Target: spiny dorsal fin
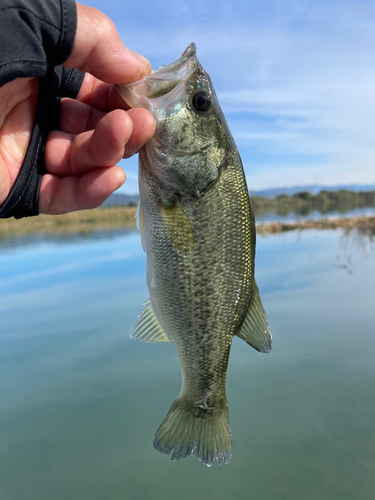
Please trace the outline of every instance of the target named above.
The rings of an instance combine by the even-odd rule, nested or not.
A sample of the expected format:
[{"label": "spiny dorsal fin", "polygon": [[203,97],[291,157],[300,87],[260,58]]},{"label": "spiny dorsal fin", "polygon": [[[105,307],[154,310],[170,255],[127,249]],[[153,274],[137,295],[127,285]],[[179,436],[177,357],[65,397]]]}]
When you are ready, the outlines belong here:
[{"label": "spiny dorsal fin", "polygon": [[195,243],[192,227],[183,209],[178,200],[172,207],[162,205],[161,212],[162,216],[167,232],[170,243],[180,254],[186,254],[192,251]]},{"label": "spiny dorsal fin", "polygon": [[144,216],[144,212],[140,201],[139,203],[136,212],[135,216],[136,220],[136,226],[139,231],[140,231],[141,235],[141,242],[144,252],[146,252],[145,239],[145,229]]},{"label": "spiny dorsal fin", "polygon": [[164,332],[157,317],[156,316],[151,304],[150,299],[147,299],[144,304],[146,305],[139,315],[137,321],[133,326],[130,333],[130,338],[144,342],[167,342],[169,341]]},{"label": "spiny dorsal fin", "polygon": [[249,308],[240,328],[236,333],[236,335],[246,341],[251,346],[260,352],[267,353],[271,351],[272,347],[272,338],[266,314],[261,301],[256,283],[254,283],[254,289]]}]

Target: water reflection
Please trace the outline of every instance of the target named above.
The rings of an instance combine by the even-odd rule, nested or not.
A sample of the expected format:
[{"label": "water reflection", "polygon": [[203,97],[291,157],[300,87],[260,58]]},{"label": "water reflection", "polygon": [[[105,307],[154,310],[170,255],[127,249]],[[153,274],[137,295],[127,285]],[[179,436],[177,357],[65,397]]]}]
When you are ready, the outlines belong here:
[{"label": "water reflection", "polygon": [[309,191],[304,191],[297,193],[292,196],[285,195],[280,195],[273,198],[264,198],[257,196],[252,196],[252,203],[256,219],[261,222],[272,221],[277,221],[314,220],[324,218],[332,218],[375,215],[375,191],[365,192],[353,192],[345,190],[335,191],[323,191],[316,195],[312,195]]},{"label": "water reflection", "polygon": [[[239,339],[235,338],[228,369],[228,395],[234,454],[230,465],[208,469],[193,458],[176,463],[153,450],[152,437],[181,384],[177,355],[170,344],[142,344],[128,339],[128,333],[148,294],[145,282],[145,260],[137,233],[116,231],[64,239],[41,238],[5,248],[0,257],[0,500],[110,500],[162,498],[166,500],[249,498],[260,500],[278,499],[373,500],[375,453],[374,399],[375,357],[373,282],[375,267],[373,235],[360,235],[355,232],[308,230],[257,237],[257,279],[274,336],[274,351],[267,356],[257,353]],[[354,273],[337,266],[349,262]]]},{"label": "water reflection", "polygon": [[0,239],[0,252],[9,250],[20,247],[23,248],[43,243],[59,245],[79,244],[86,241],[111,240],[137,232],[134,228],[125,228],[117,229],[93,230],[89,232],[57,233],[45,233],[41,232],[37,233],[30,233],[23,235],[13,235]]},{"label": "water reflection", "polygon": [[355,271],[356,262],[360,259],[372,258],[375,257],[375,232],[374,228],[368,228],[364,229],[358,228],[352,228],[343,230],[339,240],[338,248],[335,255],[339,268],[344,270],[351,274]]},{"label": "water reflection", "polygon": [[322,217],[329,219],[364,216],[375,216],[375,208],[369,208],[357,208],[350,210],[341,211],[335,210],[328,211],[323,213],[319,211],[310,209],[299,211],[289,210],[282,211],[280,212],[272,210],[265,210],[255,211],[256,219],[257,223],[272,222],[291,222],[309,220],[317,220],[322,219]]},{"label": "water reflection", "polygon": [[[94,230],[90,232],[58,233],[31,233],[23,235],[14,235],[0,240],[0,253],[9,251],[18,248],[25,248],[34,246],[38,247],[42,244],[62,246],[71,245],[80,245],[86,242],[88,243],[98,241],[111,241],[131,235],[134,235],[137,239],[137,230],[133,228],[127,228],[125,227],[120,229],[116,228],[112,229]],[[367,224],[365,222],[356,226],[341,229],[341,238],[346,247],[353,246],[357,247],[362,250],[371,252],[375,236],[375,226]],[[258,218],[256,223],[262,223],[262,218]],[[281,222],[287,222],[288,219],[283,218]]]}]

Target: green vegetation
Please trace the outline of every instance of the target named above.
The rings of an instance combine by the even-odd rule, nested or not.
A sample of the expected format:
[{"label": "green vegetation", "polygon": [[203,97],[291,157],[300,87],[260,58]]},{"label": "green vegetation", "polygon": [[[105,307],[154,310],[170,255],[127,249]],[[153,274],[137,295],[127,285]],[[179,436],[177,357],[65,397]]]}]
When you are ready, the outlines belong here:
[{"label": "green vegetation", "polygon": [[297,216],[304,216],[308,215],[313,211],[317,211],[324,215],[333,212],[338,212],[343,213],[358,208],[375,207],[375,191],[365,192],[353,192],[345,190],[335,191],[337,192],[324,190],[316,195],[312,195],[309,191],[304,191],[297,193],[292,196],[284,195],[280,195],[274,198],[267,198],[256,196],[251,197],[255,217],[271,212],[274,212],[282,217],[292,212]]}]

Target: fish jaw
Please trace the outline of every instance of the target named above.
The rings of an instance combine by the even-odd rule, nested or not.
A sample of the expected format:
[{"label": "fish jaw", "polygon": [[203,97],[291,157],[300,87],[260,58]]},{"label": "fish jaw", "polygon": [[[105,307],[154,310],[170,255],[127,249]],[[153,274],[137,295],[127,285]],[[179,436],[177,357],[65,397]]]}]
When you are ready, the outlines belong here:
[{"label": "fish jaw", "polygon": [[178,86],[182,87],[181,92],[184,92],[184,85],[180,85],[186,82],[190,76],[195,70],[199,64],[196,55],[196,46],[192,42],[186,49],[179,59],[168,65],[160,67],[158,71],[153,71],[151,75],[145,77],[139,81],[128,84],[120,84],[116,86],[119,93],[123,99],[130,108],[141,107],[146,109],[154,114],[157,109],[165,109],[165,105],[169,99],[160,99]]}]

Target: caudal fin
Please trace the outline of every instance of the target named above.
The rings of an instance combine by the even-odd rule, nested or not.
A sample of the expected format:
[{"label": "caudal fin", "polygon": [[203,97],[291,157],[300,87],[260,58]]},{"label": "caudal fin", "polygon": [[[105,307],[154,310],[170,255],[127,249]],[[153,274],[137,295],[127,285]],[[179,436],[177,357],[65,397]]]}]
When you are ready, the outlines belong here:
[{"label": "caudal fin", "polygon": [[228,411],[226,409],[216,415],[206,415],[203,417],[198,417],[192,414],[178,398],[172,405],[170,410],[163,422],[157,431],[153,442],[155,449],[162,453],[169,454],[173,449],[172,460],[181,460],[193,454],[199,460],[208,466],[212,466],[215,458],[221,464],[228,464],[231,458],[231,435],[228,423]]}]

